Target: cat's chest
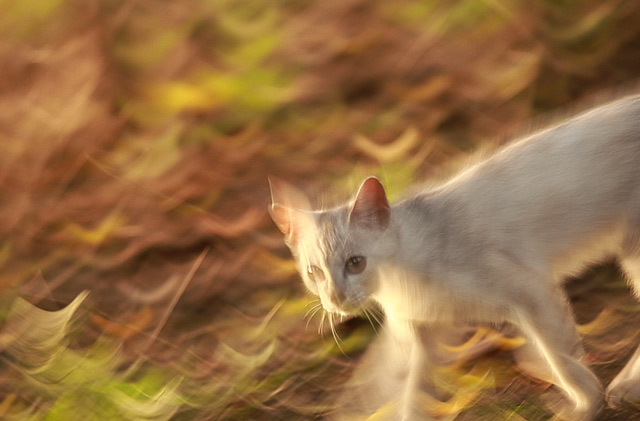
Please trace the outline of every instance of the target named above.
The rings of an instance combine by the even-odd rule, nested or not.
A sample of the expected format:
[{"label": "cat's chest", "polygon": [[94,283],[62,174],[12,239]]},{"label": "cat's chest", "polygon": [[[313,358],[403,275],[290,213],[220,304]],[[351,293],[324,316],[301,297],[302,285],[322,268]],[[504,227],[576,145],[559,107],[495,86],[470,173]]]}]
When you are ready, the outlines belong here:
[{"label": "cat's chest", "polygon": [[447,293],[425,277],[414,274],[408,271],[396,268],[382,268],[379,272],[379,283],[377,291],[373,294],[373,298],[381,305],[387,315],[399,320],[432,321],[443,318],[450,311],[439,304],[446,298]]},{"label": "cat's chest", "polygon": [[482,319],[495,320],[501,319],[503,311],[500,300],[493,296],[489,296],[472,281],[463,275],[457,275],[451,274],[447,281],[414,274],[408,271],[390,268],[380,270],[380,280],[377,290],[372,297],[378,302],[388,316],[398,320],[402,320],[418,322],[447,322],[474,321]]}]

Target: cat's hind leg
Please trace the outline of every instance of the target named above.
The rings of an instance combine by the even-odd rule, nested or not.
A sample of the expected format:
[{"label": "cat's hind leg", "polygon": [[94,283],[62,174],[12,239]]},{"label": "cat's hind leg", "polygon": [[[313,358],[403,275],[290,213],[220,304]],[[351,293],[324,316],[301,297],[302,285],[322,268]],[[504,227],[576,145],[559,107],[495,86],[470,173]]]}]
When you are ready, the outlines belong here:
[{"label": "cat's hind leg", "polygon": [[583,352],[571,313],[567,303],[561,291],[555,290],[530,290],[525,295],[528,299],[520,303],[514,310],[516,322],[535,347],[548,366],[549,372],[553,378],[553,383],[560,387],[571,400],[574,405],[568,419],[592,420],[601,408],[601,394],[602,388],[598,379],[580,360]]},{"label": "cat's hind leg", "polygon": [[[623,402],[640,403],[640,345],[634,353],[629,361],[608,386],[606,392],[606,399],[609,406],[616,408],[621,406]],[[627,277],[636,298],[640,300],[640,256],[637,252],[632,255],[627,255],[621,259],[621,266]]]}]

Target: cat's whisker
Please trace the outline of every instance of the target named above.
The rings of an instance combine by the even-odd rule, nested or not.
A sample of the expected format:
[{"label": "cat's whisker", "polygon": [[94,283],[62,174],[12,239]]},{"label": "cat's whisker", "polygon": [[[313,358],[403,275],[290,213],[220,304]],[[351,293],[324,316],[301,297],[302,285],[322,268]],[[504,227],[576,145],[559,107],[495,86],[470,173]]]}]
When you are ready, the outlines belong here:
[{"label": "cat's whisker", "polygon": [[323,337],[323,327],[326,315],[327,314],[325,310],[323,309],[322,315],[318,330],[318,334],[321,334]]},{"label": "cat's whisker", "polygon": [[307,312],[303,318],[303,319],[307,319],[307,328],[310,322],[317,313],[320,310],[317,308],[315,308],[308,312]]},{"label": "cat's whisker", "polygon": [[[322,306],[321,305],[317,305],[312,309],[313,311],[309,317],[307,321],[305,329],[309,329],[308,328],[310,322],[313,318],[322,308]],[[305,314],[305,318],[307,317]],[[309,312],[306,313],[309,314]]]},{"label": "cat's whisker", "polygon": [[308,314],[312,314],[311,318],[321,307],[321,303],[317,300],[315,300],[310,303],[306,305],[308,306],[310,304],[314,304],[314,306],[306,311],[304,318],[306,318],[310,315]]},{"label": "cat's whisker", "polygon": [[318,305],[308,311],[307,312],[304,317],[304,318],[308,318],[311,319],[322,309],[322,305]]},{"label": "cat's whisker", "polygon": [[335,327],[333,317],[333,313],[329,313],[329,321],[332,335],[333,335],[335,341],[338,348],[343,354],[343,355],[347,356],[347,355],[343,348],[341,347],[340,342],[342,342],[338,335],[336,330]]},{"label": "cat's whisker", "polygon": [[364,314],[368,320],[372,327],[377,337],[379,334],[372,319],[372,316],[375,320],[375,316],[369,314],[369,311],[365,308],[364,307],[363,312]]},{"label": "cat's whisker", "polygon": [[370,315],[375,321],[379,326],[383,325],[383,321],[381,318],[382,316],[379,311],[380,310],[373,309],[369,310],[369,313]]},{"label": "cat's whisker", "polygon": [[319,303],[319,301],[318,299],[314,299],[310,301],[304,306],[307,307],[308,307],[313,304],[314,305],[314,309]]}]

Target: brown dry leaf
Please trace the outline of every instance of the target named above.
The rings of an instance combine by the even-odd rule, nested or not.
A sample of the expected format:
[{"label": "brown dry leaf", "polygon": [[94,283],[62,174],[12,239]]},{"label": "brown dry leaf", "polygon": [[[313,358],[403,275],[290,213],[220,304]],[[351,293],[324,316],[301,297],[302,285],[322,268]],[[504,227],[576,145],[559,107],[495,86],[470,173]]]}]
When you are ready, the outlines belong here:
[{"label": "brown dry leaf", "polygon": [[210,214],[205,214],[203,218],[198,218],[197,222],[198,228],[204,230],[204,232],[210,235],[214,235],[227,238],[239,236],[257,228],[259,224],[263,222],[266,215],[265,211],[254,208],[250,208],[233,220],[224,220],[217,216]]},{"label": "brown dry leaf", "polygon": [[170,294],[174,293],[180,281],[180,277],[176,275],[172,275],[167,278],[167,280],[151,290],[148,290],[136,287],[127,283],[120,283],[117,285],[117,289],[130,300],[137,303],[142,303],[150,305],[167,299]]},{"label": "brown dry leaf", "polygon": [[96,314],[91,314],[91,321],[105,332],[118,338],[124,341],[143,332],[156,319],[156,312],[151,306],[143,306],[140,310],[134,313],[123,322],[118,322],[110,320],[100,315]]},{"label": "brown dry leaf", "polygon": [[503,100],[509,100],[530,86],[538,75],[542,64],[542,51],[532,50],[524,52],[511,52],[497,64],[493,62],[487,63],[488,65],[480,75],[483,79],[483,84],[492,88],[497,96]]},{"label": "brown dry leaf", "polygon": [[449,75],[436,75],[425,82],[409,90],[403,97],[406,101],[425,102],[431,101],[449,90],[454,82],[454,78]]},{"label": "brown dry leaf", "polygon": [[478,389],[472,389],[458,392],[447,401],[440,401],[427,395],[424,400],[425,400],[429,413],[436,417],[442,417],[448,415],[456,414],[469,407],[476,401],[481,391]]},{"label": "brown dry leaf", "polygon": [[590,12],[578,19],[573,19],[573,25],[565,25],[549,30],[550,35],[557,40],[565,43],[574,42],[579,39],[587,37],[604,24],[616,11],[619,6],[620,1],[608,1],[601,4]]}]

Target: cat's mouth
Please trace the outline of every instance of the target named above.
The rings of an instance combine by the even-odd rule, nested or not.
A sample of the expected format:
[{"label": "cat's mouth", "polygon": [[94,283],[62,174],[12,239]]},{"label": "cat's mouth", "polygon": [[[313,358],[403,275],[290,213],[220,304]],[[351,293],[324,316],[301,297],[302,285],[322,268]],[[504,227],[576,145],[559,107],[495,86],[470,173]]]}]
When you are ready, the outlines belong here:
[{"label": "cat's mouth", "polygon": [[325,303],[323,300],[322,306],[325,311],[329,313],[336,314],[343,316],[351,315],[356,312],[348,306],[331,302]]},{"label": "cat's mouth", "polygon": [[323,299],[321,298],[322,307],[323,307],[325,311],[342,316],[350,316],[354,315],[358,313],[362,310],[364,306],[362,302],[353,302],[347,299],[338,301],[334,299]]},{"label": "cat's mouth", "polygon": [[317,294],[325,311],[343,316],[358,314],[367,303],[370,297],[360,291],[337,288],[333,283],[327,283],[318,288]]}]

